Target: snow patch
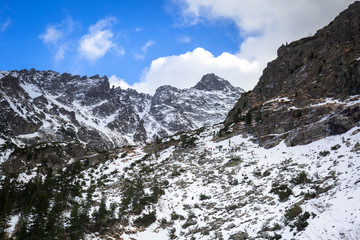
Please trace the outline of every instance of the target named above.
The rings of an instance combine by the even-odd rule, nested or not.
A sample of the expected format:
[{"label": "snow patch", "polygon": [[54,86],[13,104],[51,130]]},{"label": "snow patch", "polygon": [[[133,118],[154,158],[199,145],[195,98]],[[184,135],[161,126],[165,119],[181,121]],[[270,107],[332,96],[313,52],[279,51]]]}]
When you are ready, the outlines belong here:
[{"label": "snow patch", "polygon": [[29,95],[32,99],[36,98],[37,97],[42,96],[42,93],[40,89],[36,86],[32,84],[28,83],[21,83],[20,85]]}]

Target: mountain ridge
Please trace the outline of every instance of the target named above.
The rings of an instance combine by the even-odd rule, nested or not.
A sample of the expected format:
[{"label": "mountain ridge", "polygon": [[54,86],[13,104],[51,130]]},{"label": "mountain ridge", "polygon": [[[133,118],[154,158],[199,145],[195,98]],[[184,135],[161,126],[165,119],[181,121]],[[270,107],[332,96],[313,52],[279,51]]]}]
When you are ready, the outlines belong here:
[{"label": "mountain ridge", "polygon": [[[15,135],[34,134],[39,129],[43,141],[64,141],[77,139],[86,145],[99,151],[107,150],[127,144],[143,143],[153,140],[157,137],[169,136],[179,131],[186,131],[223,121],[227,112],[244,90],[237,88],[229,88],[230,84],[226,80],[226,89],[210,91],[195,89],[179,89],[167,86],[159,87],[154,96],[138,92],[133,89],[110,88],[109,79],[105,76],[101,77],[97,75],[89,77],[85,76],[73,75],[66,73],[60,74],[53,71],[38,71],[32,69],[16,71],[1,72],[0,86],[3,109],[7,109],[7,114],[3,113],[3,118],[1,124],[3,131]],[[222,104],[217,113],[210,112],[209,108],[215,100]],[[197,102],[202,102],[195,108],[190,106]],[[164,117],[172,116],[171,121],[165,121]],[[27,138],[25,144],[30,143],[31,138]],[[158,111],[166,110],[166,115]],[[227,94],[220,94],[223,90]],[[9,127],[8,122],[13,123]],[[186,96],[191,93],[191,97]],[[39,142],[35,140],[33,144]]]},{"label": "mountain ridge", "polygon": [[[227,126],[235,124],[234,128],[240,128],[253,135],[255,140],[263,146],[271,147],[285,139],[289,145],[305,144],[323,137],[344,132],[357,125],[359,121],[359,106],[355,104],[347,107],[343,106],[336,106],[336,100],[351,99],[360,93],[360,34],[359,30],[360,22],[360,1],[350,5],[348,9],[339,14],[330,24],[317,31],[315,35],[281,46],[278,50],[278,57],[268,64],[254,89],[242,95],[236,105],[229,113],[225,121]],[[322,104],[326,98],[331,99],[332,104]],[[241,123],[247,122],[247,126],[243,127]],[[274,108],[274,104],[279,105]]]}]

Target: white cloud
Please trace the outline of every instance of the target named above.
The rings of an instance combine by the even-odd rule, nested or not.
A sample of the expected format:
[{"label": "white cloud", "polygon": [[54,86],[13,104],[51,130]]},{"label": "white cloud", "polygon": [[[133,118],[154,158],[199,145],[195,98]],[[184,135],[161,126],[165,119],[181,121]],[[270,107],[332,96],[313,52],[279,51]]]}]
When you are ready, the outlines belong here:
[{"label": "white cloud", "polygon": [[60,61],[64,59],[65,57],[65,52],[67,49],[67,45],[65,44],[61,44],[63,45],[60,45],[57,49],[55,56],[55,60],[58,61]]},{"label": "white cloud", "polygon": [[73,31],[73,28],[75,24],[71,17],[67,16],[60,24],[53,25],[49,25],[46,29],[45,33],[41,34],[39,37],[45,43],[57,44],[57,43]]},{"label": "white cloud", "polygon": [[125,53],[123,49],[117,46],[113,41],[114,34],[110,28],[112,24],[116,22],[116,18],[112,17],[108,17],[98,21],[96,24],[89,27],[89,33],[81,37],[80,44],[78,49],[80,56],[87,59],[91,61],[95,61],[103,56],[113,48],[118,55],[122,55]]},{"label": "white cloud", "polygon": [[10,20],[12,19],[7,19],[4,23],[0,23],[0,32],[4,32],[10,25],[12,21]]},{"label": "white cloud", "polygon": [[140,54],[135,54],[134,57],[139,60],[144,60],[147,52],[148,48],[155,44],[156,42],[152,40],[150,40],[146,42],[144,46],[143,46],[141,50],[142,50],[142,53]]},{"label": "white cloud", "polygon": [[[315,33],[315,31],[328,24],[338,13],[346,8],[346,7],[355,0],[278,0],[271,1],[263,0],[182,0],[182,12],[184,17],[188,19],[187,22],[191,22],[195,24],[202,21],[217,21],[225,18],[233,20],[237,25],[242,36],[245,40],[239,47],[238,57],[247,59],[250,61],[255,60],[259,62],[261,66],[265,67],[267,62],[275,58],[277,49],[285,42],[290,42]],[[252,79],[255,85],[257,79]]]},{"label": "white cloud", "polygon": [[155,44],[155,41],[150,40],[147,42],[146,43],[142,48],[142,51],[145,52],[147,52],[147,49],[151,46]]},{"label": "white cloud", "polygon": [[217,57],[213,55],[208,51],[202,48],[196,48],[194,51],[183,54],[159,58],[153,61],[152,62],[150,68],[144,71],[141,83],[135,83],[132,87],[141,92],[154,93],[158,86],[169,84],[178,88],[188,88],[194,86],[201,78],[205,74],[210,73],[214,73],[228,80],[235,86],[246,86],[249,84],[247,80],[249,76],[253,76],[253,74],[258,72],[259,65],[256,61],[250,62],[244,59],[241,59],[236,56],[226,52]]},{"label": "white cloud", "polygon": [[109,79],[110,87],[120,87],[122,89],[126,89],[130,88],[130,86],[124,79],[120,78],[115,75],[112,75]]},{"label": "white cloud", "polygon": [[191,42],[191,38],[187,36],[180,36],[177,38],[178,42],[185,43],[190,43]]},{"label": "white cloud", "polygon": [[45,43],[56,43],[62,36],[63,38],[63,32],[60,30],[55,26],[48,26],[45,33],[39,36],[43,41]]},{"label": "white cloud", "polygon": [[283,43],[293,41],[308,36],[329,23],[338,13],[346,8],[353,0],[276,0],[272,1],[264,0],[186,0],[178,1],[170,0],[181,8],[185,23],[196,24],[208,21],[214,22],[229,19],[235,22],[244,41],[239,45],[239,50],[235,55],[224,53],[216,57],[202,48],[198,48],[191,52],[176,56],[170,56],[159,58],[153,61],[148,69],[145,69],[140,83],[133,84],[135,88],[141,91],[153,93],[158,86],[166,84],[181,88],[193,86],[204,74],[212,72],[228,80],[234,85],[250,90],[255,86],[267,63],[276,57],[276,51]]},{"label": "white cloud", "polygon": [[49,25],[46,29],[45,33],[41,34],[39,37],[43,42],[45,44],[50,45],[54,53],[54,59],[57,61],[63,60],[65,57],[65,52],[68,48],[68,42],[66,38],[73,30],[75,24],[71,17],[67,16],[60,24],[53,25]]}]

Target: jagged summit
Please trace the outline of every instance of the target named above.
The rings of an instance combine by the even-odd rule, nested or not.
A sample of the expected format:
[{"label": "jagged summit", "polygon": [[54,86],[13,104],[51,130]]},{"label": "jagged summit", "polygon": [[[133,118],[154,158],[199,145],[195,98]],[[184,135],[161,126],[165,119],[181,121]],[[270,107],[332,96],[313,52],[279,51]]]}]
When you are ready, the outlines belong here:
[{"label": "jagged summit", "polygon": [[211,73],[203,76],[200,82],[197,83],[193,88],[195,89],[209,91],[221,91],[230,89],[234,91],[235,87],[231,85],[228,81],[224,79],[219,77],[213,73]]},{"label": "jagged summit", "polygon": [[0,71],[0,91],[2,114],[0,118],[0,125],[1,135],[24,144],[34,144],[45,141],[79,141],[87,146],[100,151],[111,149],[126,144],[136,144],[151,141],[158,136],[162,137],[171,135],[181,131],[186,131],[217,123],[223,121],[227,113],[231,109],[242,92],[237,88],[231,87],[213,92],[205,92],[198,89],[179,89],[169,86],[163,86],[158,88],[154,96],[138,92],[133,89],[110,88],[109,79],[105,76],[101,77],[97,75],[91,77],[74,75],[67,73],[60,74],[53,71],[38,71],[34,69],[17,71]]}]

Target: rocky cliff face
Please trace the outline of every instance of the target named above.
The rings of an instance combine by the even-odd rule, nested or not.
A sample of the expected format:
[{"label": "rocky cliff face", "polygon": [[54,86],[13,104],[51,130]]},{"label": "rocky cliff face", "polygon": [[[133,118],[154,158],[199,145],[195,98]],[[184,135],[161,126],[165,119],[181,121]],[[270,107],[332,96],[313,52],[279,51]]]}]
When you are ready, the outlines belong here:
[{"label": "rocky cliff face", "polygon": [[[37,71],[33,69],[29,71],[27,70],[4,72],[0,72],[0,104],[2,111],[0,118],[0,132],[2,141],[9,141],[19,145],[31,145],[46,142],[79,142],[92,149],[99,151],[108,150],[122,145],[142,143],[153,140],[158,136],[162,137],[174,134],[179,131],[186,131],[223,121],[227,113],[233,106],[243,91],[230,85],[227,81],[212,74],[206,75],[196,87],[182,90],[168,86],[160,87],[154,96],[143,94],[131,89],[110,88],[108,78],[96,76],[91,77],[63,74],[52,71]],[[202,88],[201,84],[206,81],[207,89]]]},{"label": "rocky cliff face", "polygon": [[[197,85],[189,89],[179,89],[169,86],[163,86],[158,88],[152,99],[148,118],[152,118],[156,121],[145,121],[146,128],[155,130],[161,136],[168,136],[180,131],[195,129],[205,126],[209,126],[223,121],[224,117],[244,91],[242,89],[234,87],[227,81],[213,74],[206,74]],[[148,126],[154,122],[159,126]]]},{"label": "rocky cliff face", "polygon": [[270,147],[276,144],[283,139],[290,145],[304,144],[326,136],[342,133],[359,123],[360,115],[359,110],[360,77],[360,2],[355,2],[327,26],[320,30],[313,36],[281,46],[278,50],[278,57],[273,61],[269,63],[255,88],[241,97],[235,107],[231,110],[226,119],[227,126],[235,123],[234,129],[243,129],[252,134],[260,144]]}]

